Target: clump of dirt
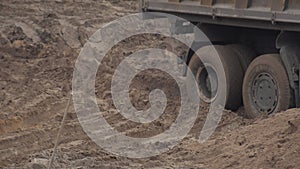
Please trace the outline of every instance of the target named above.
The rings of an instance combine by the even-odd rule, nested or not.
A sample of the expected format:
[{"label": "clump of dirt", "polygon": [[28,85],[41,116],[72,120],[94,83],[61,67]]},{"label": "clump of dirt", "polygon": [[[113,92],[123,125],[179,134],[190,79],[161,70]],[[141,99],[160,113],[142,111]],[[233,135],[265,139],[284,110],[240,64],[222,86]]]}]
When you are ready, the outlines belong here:
[{"label": "clump of dirt", "polygon": [[[75,62],[81,48],[85,43],[88,37],[104,24],[122,16],[132,13],[137,12],[138,4],[137,0],[111,1],[89,1],[57,0],[53,1],[31,0],[24,1],[9,0],[0,3],[0,153],[0,167],[45,168],[52,153],[56,137],[71,88],[71,82]],[[183,142],[168,152],[154,157],[142,159],[131,159],[110,154],[94,143],[85,133],[79,123],[73,106],[68,114],[54,163],[54,168],[299,168],[300,148],[300,116],[297,109],[286,111],[269,118],[252,120],[245,119],[230,111],[225,111],[219,126],[213,136],[204,143],[198,143],[198,137],[207,115],[208,105],[201,105],[198,117],[193,128]],[[176,118],[180,107],[180,103],[178,87],[173,78],[158,70],[144,71],[137,75],[130,86],[129,96],[133,105],[139,110],[147,110],[151,105],[149,101],[149,94],[155,88],[159,88],[164,91],[168,98],[167,106],[163,115],[157,120],[148,124],[140,124],[127,120],[115,109],[110,90],[112,76],[118,64],[125,58],[136,51],[147,48],[156,48],[167,49],[179,55],[183,55],[186,48],[176,42],[172,42],[167,38],[159,36],[142,35],[124,40],[109,52],[103,62],[103,66],[99,68],[95,85],[99,108],[110,125],[132,137],[150,137],[163,132],[170,127]]]}]

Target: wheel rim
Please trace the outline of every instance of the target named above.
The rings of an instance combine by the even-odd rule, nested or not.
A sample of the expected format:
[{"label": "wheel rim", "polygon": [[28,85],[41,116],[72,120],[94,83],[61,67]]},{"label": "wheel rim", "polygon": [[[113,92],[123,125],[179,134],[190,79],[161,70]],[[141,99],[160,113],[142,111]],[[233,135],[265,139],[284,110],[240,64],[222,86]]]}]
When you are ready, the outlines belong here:
[{"label": "wheel rim", "polygon": [[266,73],[262,73],[255,77],[251,90],[252,96],[255,108],[260,112],[263,113],[271,114],[276,108],[278,101],[278,88],[274,79],[270,74]]},{"label": "wheel rim", "polygon": [[196,78],[199,88],[199,97],[206,102],[211,102],[215,99],[217,94],[218,84],[217,74],[214,68],[210,65],[206,65],[199,68],[197,72]]}]

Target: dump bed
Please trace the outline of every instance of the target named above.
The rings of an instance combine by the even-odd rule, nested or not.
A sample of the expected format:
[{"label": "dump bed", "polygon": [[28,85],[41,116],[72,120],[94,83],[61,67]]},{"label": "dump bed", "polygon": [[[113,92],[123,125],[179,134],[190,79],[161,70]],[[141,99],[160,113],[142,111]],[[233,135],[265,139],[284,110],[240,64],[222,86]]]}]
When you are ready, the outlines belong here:
[{"label": "dump bed", "polygon": [[144,11],[149,11],[164,12],[173,14],[195,22],[201,22],[206,23],[227,25],[258,28],[273,29],[283,30],[300,31],[300,0],[142,0],[141,4]]}]

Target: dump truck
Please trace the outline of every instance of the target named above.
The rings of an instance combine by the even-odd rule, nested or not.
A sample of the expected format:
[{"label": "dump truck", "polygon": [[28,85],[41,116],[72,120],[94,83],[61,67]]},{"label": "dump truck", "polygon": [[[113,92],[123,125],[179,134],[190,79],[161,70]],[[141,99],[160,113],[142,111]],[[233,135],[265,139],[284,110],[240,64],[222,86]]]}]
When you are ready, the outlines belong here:
[{"label": "dump truck", "polygon": [[[144,12],[157,12],[175,15],[186,20],[195,25],[212,41],[210,45],[200,43],[195,40],[193,43],[194,48],[205,55],[197,57],[194,50],[190,49],[184,57],[184,60],[194,75],[199,87],[199,96],[202,101],[210,103],[218,96],[218,73],[213,62],[208,66],[204,66],[200,57],[216,57],[214,56],[207,56],[210,50],[216,50],[223,65],[226,77],[227,90],[226,101],[226,108],[232,110],[236,110],[243,105],[245,109],[245,117],[254,118],[265,115],[270,115],[294,107],[300,107],[299,80],[300,52],[300,0],[140,0],[140,9]],[[179,21],[175,23],[175,27],[179,27],[185,25]]]}]

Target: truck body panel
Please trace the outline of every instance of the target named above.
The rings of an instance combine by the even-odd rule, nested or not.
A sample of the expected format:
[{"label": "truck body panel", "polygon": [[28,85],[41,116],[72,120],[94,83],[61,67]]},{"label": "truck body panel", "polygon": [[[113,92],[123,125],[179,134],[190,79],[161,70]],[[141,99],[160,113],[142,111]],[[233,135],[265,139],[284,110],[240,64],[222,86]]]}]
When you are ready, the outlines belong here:
[{"label": "truck body panel", "polygon": [[258,28],[281,30],[300,31],[300,0],[142,0],[142,7],[144,11],[150,11],[171,13],[191,21],[198,22],[227,25],[232,26],[236,26]]}]

